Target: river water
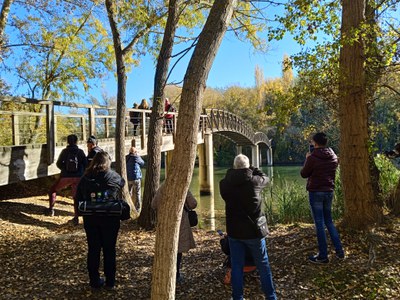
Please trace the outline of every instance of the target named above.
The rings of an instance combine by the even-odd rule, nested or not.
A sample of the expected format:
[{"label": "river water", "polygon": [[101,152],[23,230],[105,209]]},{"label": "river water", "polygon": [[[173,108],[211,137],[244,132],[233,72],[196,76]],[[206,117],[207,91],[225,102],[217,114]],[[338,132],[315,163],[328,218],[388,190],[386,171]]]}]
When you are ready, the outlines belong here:
[{"label": "river water", "polygon": [[[219,182],[225,175],[227,168],[214,168],[214,194],[200,197],[198,172],[198,168],[195,168],[190,188],[190,190],[196,198],[198,202],[198,206],[196,210],[199,216],[199,227],[208,230],[215,230],[220,229],[225,232],[225,205],[220,195],[219,188]],[[301,166],[278,166],[276,167],[262,167],[263,171],[271,178],[274,185],[282,181],[285,181],[289,183],[296,181],[305,184],[305,180],[299,175]]]}]

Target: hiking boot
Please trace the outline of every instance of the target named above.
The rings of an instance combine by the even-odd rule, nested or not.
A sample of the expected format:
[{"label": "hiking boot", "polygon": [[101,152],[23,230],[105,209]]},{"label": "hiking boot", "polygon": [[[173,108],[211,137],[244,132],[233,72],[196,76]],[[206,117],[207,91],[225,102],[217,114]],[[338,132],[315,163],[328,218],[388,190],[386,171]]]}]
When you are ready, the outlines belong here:
[{"label": "hiking boot", "polygon": [[327,264],[329,263],[329,259],[327,258],[321,258],[318,253],[317,255],[313,255],[309,256],[308,260],[313,263],[320,264]]}]

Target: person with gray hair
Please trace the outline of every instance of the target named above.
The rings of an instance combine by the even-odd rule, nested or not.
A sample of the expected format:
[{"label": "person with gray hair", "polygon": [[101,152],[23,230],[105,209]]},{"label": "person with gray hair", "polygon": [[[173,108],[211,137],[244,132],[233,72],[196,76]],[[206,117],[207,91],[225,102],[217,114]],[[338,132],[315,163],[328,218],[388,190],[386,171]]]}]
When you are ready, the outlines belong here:
[{"label": "person with gray hair", "polygon": [[272,273],[270,268],[265,238],[265,232],[262,233],[257,225],[259,220],[266,217],[261,208],[262,201],[260,195],[262,189],[269,183],[269,179],[262,171],[257,168],[251,167],[247,156],[240,154],[234,158],[233,169],[229,169],[226,174],[224,179],[220,180],[220,194],[225,202],[226,224],[226,229],[229,241],[231,264],[232,269],[231,274],[232,300],[243,300],[243,268],[245,264],[245,258],[246,250],[251,253],[260,276],[261,286],[264,293],[267,299],[273,300],[277,299],[272,277]]}]

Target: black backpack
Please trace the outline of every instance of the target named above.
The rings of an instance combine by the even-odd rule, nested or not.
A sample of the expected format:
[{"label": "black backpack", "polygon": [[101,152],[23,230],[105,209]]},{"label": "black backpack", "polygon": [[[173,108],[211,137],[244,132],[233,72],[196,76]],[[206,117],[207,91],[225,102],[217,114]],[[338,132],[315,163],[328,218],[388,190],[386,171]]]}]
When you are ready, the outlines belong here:
[{"label": "black backpack", "polygon": [[68,151],[66,158],[65,164],[66,170],[69,173],[75,173],[79,171],[78,151],[79,150],[74,150],[76,151]]}]

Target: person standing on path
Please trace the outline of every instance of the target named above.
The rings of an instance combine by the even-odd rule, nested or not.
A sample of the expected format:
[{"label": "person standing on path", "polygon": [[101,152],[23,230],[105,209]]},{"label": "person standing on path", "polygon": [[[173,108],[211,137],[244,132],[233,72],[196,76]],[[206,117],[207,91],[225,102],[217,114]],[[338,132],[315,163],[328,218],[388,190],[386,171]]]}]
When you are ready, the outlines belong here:
[{"label": "person standing on path", "polygon": [[[87,268],[89,275],[89,284],[91,288],[96,290],[105,285],[106,290],[113,290],[115,286],[116,272],[116,246],[117,238],[120,227],[120,216],[104,216],[88,215],[83,217],[88,246],[87,259]],[[79,183],[76,196],[77,202],[86,201],[91,201],[91,198],[95,197],[98,193],[103,196],[107,195],[107,199],[114,200],[119,199],[121,190],[125,183],[124,179],[117,173],[111,169],[111,159],[107,152],[102,151],[97,153],[88,167]],[[105,280],[101,277],[99,272],[101,251],[103,251],[104,269]]]},{"label": "person standing on path", "polygon": [[309,256],[309,261],[313,263],[324,264],[329,263],[327,247],[327,240],[325,232],[325,227],[327,228],[332,242],[335,248],[337,259],[344,259],[345,255],[337,230],[332,220],[331,211],[333,196],[335,181],[335,175],[338,164],[338,158],[332,149],[327,147],[328,139],[325,133],[319,132],[314,135],[311,142],[314,147],[313,151],[307,153],[304,165],[300,172],[301,176],[307,179],[307,183],[306,188],[309,194],[309,202],[316,229],[316,231],[319,253]]},{"label": "person standing on path", "polygon": [[251,168],[248,157],[242,154],[235,156],[233,168],[228,170],[224,178],[220,182],[220,194],[225,202],[226,226],[229,243],[231,259],[231,274],[232,300],[243,300],[243,268],[245,264],[246,250],[248,250],[253,258],[260,276],[261,286],[266,299],[273,300],[277,299],[268,257],[265,236],[261,236],[256,225],[259,218],[265,216],[261,209],[262,203],[260,195],[262,189],[269,183],[269,179],[262,171],[257,168]]},{"label": "person standing on path", "polygon": [[74,217],[72,220],[75,226],[79,223],[77,207],[77,203],[75,199],[76,192],[77,186],[82,175],[87,165],[86,157],[84,151],[77,146],[78,139],[76,135],[72,134],[67,136],[67,142],[68,144],[66,148],[62,150],[56,163],[57,166],[61,171],[59,179],[54,183],[50,189],[49,194],[49,204],[48,215],[54,216],[54,207],[56,200],[57,192],[62,189],[67,187],[71,187],[71,193],[74,200]]},{"label": "person standing on path", "polygon": [[137,212],[140,212],[141,206],[141,184],[142,174],[141,169],[144,165],[144,161],[138,153],[135,147],[131,147],[127,156],[126,154],[126,166],[127,170],[128,188]]},{"label": "person standing on path", "polygon": [[94,157],[97,153],[103,151],[98,145],[98,143],[96,137],[92,135],[89,138],[87,141],[87,146],[88,152],[87,159],[88,165],[90,164]]}]

